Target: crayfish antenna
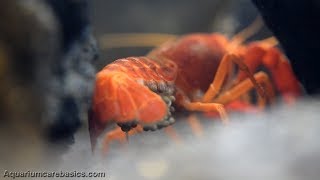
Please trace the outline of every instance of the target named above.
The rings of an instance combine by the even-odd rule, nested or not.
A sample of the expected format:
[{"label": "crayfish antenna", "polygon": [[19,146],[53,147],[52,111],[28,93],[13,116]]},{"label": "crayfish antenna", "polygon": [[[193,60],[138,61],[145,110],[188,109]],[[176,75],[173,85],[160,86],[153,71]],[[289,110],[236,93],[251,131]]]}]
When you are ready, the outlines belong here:
[{"label": "crayfish antenna", "polygon": [[231,38],[230,43],[228,48],[229,52],[233,52],[235,49],[249,38],[253,36],[255,34],[262,28],[264,24],[261,16],[259,14],[252,23],[247,27],[246,28],[239,32]]}]

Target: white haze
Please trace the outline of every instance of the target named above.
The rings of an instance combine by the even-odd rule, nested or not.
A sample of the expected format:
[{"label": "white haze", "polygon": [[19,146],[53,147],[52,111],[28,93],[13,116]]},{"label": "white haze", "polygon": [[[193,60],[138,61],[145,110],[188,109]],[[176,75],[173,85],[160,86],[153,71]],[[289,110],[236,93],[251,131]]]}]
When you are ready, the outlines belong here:
[{"label": "white haze", "polygon": [[66,154],[62,156],[62,161],[54,168],[65,169],[106,172],[107,179],[117,180],[124,179],[226,179],[271,179],[276,180],[317,179],[320,174],[320,144],[318,140],[320,136],[320,101],[308,99],[300,102],[296,105],[291,107],[285,106],[276,106],[266,113],[258,115],[246,114],[248,115],[235,114],[231,116],[232,122],[229,126],[223,126],[208,120],[203,120],[202,124],[206,126],[204,137],[200,138],[192,134],[186,122],[180,121],[173,125],[183,140],[182,144],[177,144],[161,131],[155,132],[148,132],[130,137],[130,143],[124,147],[116,143],[111,143],[111,149],[107,157],[103,157],[98,153],[92,156],[87,132],[77,134],[76,142]]}]

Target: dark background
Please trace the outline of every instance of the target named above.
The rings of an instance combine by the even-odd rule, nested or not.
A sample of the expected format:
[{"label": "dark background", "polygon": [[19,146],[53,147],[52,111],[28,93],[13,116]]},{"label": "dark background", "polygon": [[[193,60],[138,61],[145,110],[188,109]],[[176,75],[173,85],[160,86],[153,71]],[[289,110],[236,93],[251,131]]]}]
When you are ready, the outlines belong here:
[{"label": "dark background", "polygon": [[[286,0],[282,1],[272,0],[208,0],[198,1],[194,0],[180,1],[150,1],[146,0],[136,1],[112,1],[94,0],[91,5],[92,15],[91,19],[94,29],[95,34],[98,39],[104,34],[113,33],[124,33],[137,32],[148,33],[153,32],[174,34],[178,35],[195,32],[220,32],[230,37],[250,24],[259,13],[266,22],[267,28],[262,29],[258,34],[249,40],[257,40],[274,35],[280,40],[280,46],[289,58],[296,74],[304,86],[308,95],[317,95],[320,90],[319,79],[320,75],[317,69],[320,65],[318,60],[319,44],[319,39],[320,15],[319,11],[320,7],[319,1],[315,0],[308,0],[304,1],[294,0]],[[97,66],[99,70],[102,67],[107,63],[118,58],[135,55],[144,55],[151,48],[135,48],[105,49],[101,48],[101,58]]]},{"label": "dark background", "polygon": [[[164,0],[162,1],[151,1],[147,0],[135,1],[126,0],[121,2],[115,1],[93,0],[91,6],[91,20],[96,37],[99,41],[104,34],[115,33],[164,33],[180,35],[197,32],[220,32],[230,37],[250,24],[255,19],[258,14],[256,9],[250,0],[207,0],[199,1],[195,0],[177,1]],[[152,47],[142,48],[125,48],[105,49],[101,47],[101,54],[98,65],[98,69],[115,59],[129,56],[142,55],[146,54]],[[256,39],[271,36],[267,29],[263,29],[252,39]]]},{"label": "dark background", "polygon": [[319,52],[320,48],[319,43],[320,36],[318,32],[320,31],[320,1],[316,0],[308,0],[304,1],[294,0],[284,0],[280,1],[274,0],[251,0],[258,8],[264,19],[267,25],[278,39],[285,50],[286,54],[290,59],[295,72],[304,86],[308,94],[314,96],[320,94],[320,74],[318,69],[320,65],[319,58]]}]

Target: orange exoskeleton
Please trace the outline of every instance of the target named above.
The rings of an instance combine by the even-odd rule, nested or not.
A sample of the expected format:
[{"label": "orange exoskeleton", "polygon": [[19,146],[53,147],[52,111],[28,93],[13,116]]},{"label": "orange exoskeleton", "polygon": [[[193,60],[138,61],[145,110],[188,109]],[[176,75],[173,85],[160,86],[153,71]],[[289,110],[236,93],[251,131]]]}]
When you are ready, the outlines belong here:
[{"label": "orange exoskeleton", "polygon": [[[224,35],[216,33],[208,34],[202,33],[186,35],[167,42],[153,50],[146,57],[130,57],[117,60],[106,66],[97,74],[92,107],[89,114],[89,127],[92,145],[94,148],[97,138],[111,121],[118,124],[118,128],[106,134],[103,144],[106,152],[107,144],[112,140],[125,140],[125,132],[132,134],[145,130],[156,130],[171,125],[174,121],[172,114],[175,108],[184,109],[190,111],[217,112],[224,123],[228,123],[228,119],[225,106],[235,101],[250,91],[255,88],[258,92],[261,106],[271,101],[276,91],[285,96],[288,101],[301,94],[301,88],[286,57],[275,47],[274,38],[245,44],[241,43],[249,33],[247,29],[247,33],[243,33],[229,41]],[[271,79],[264,71],[256,72],[259,66],[264,66],[271,74]],[[235,72],[231,68],[234,63],[240,70]]]}]

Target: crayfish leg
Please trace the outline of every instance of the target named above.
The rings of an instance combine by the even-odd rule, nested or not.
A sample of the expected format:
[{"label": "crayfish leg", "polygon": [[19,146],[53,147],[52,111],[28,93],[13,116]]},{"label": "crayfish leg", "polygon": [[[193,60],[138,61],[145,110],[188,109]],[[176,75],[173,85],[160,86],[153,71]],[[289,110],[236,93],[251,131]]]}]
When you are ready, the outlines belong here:
[{"label": "crayfish leg", "polygon": [[191,114],[193,115],[189,115],[187,119],[188,122],[192,130],[193,134],[194,134],[198,137],[203,137],[203,129],[202,124],[201,126],[199,119],[195,116],[197,115]]},{"label": "crayfish leg", "polygon": [[[219,96],[213,101],[216,102],[220,102],[218,103],[226,104],[231,102],[237,99],[241,96],[248,93],[251,90],[255,87],[251,82],[252,81],[248,78],[247,78],[234,86],[233,88],[225,92]],[[259,72],[254,75],[254,79],[260,84],[262,84],[266,91],[267,97],[268,98],[263,98],[259,96],[258,100],[258,104],[261,109],[265,109],[264,108],[266,104],[266,101],[272,102],[273,98],[274,100],[275,93],[272,85],[267,74],[263,72]]]},{"label": "crayfish leg", "polygon": [[247,66],[242,61],[239,57],[233,54],[226,54],[221,61],[214,79],[212,83],[210,84],[209,88],[205,93],[202,99],[202,102],[212,102],[212,101],[219,93],[222,87],[224,81],[227,76],[229,71],[230,63],[233,63],[237,65],[244,74],[249,78],[251,82],[257,90],[259,94],[261,97],[265,97],[265,93],[262,87],[257,82],[253,75],[249,70]]},{"label": "crayfish leg", "polygon": [[180,144],[182,141],[180,137],[173,127],[171,126],[167,126],[169,127],[164,128],[164,132],[175,142],[178,144]]},{"label": "crayfish leg", "polygon": [[224,124],[228,124],[229,123],[229,119],[225,109],[224,105],[219,103],[210,103],[196,102],[192,102],[184,101],[182,105],[184,106],[184,108],[190,111],[194,111],[209,112],[214,111],[218,112],[220,117],[221,117],[222,121]]},{"label": "crayfish leg", "polygon": [[102,151],[103,155],[106,155],[108,153],[109,149],[109,144],[113,141],[117,141],[123,144],[128,141],[128,137],[141,132],[143,131],[143,129],[142,127],[138,125],[136,128],[134,128],[127,132],[123,132],[120,127],[117,127],[113,130],[112,130],[105,135],[103,139],[102,147]]},{"label": "crayfish leg", "polygon": [[[135,128],[131,129],[131,130],[126,132],[122,131],[120,127],[117,127],[106,134],[103,139],[102,146],[102,153],[105,157],[106,156],[109,150],[109,144],[114,141],[117,141],[123,144],[128,141],[129,136],[132,136],[139,133],[143,132],[143,127],[140,125],[139,125]],[[173,127],[169,126],[165,128],[164,127],[164,131],[175,143],[179,144],[183,141],[181,139]]]},{"label": "crayfish leg", "polygon": [[[292,69],[289,61],[280,51],[280,50],[274,47],[264,45],[267,43],[264,41],[262,42],[257,42],[250,44],[244,55],[244,63],[247,64],[250,71],[253,72],[261,66],[265,67],[271,74],[271,78],[277,90],[283,96],[285,101],[289,103],[289,104],[302,94],[302,89],[299,82],[296,77]],[[243,72],[239,72],[237,79],[240,80],[244,79],[245,74]]]}]

